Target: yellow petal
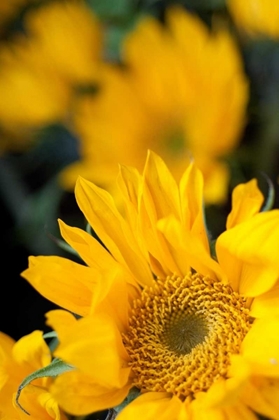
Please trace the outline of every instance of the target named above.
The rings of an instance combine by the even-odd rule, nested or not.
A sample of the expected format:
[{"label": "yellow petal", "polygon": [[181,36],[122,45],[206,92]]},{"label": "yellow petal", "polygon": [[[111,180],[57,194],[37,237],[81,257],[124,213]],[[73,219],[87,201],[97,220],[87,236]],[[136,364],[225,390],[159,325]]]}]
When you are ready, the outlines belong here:
[{"label": "yellow petal", "polygon": [[[146,162],[142,196],[139,206],[140,208],[140,223],[147,249],[151,255],[151,266],[154,273],[158,276],[165,276],[174,273],[179,273],[179,269],[171,254],[167,243],[161,233],[157,228],[157,223],[162,217],[166,217],[173,213],[179,217],[179,203],[178,188],[167,168],[164,163],[155,153],[149,152],[148,157]],[[173,192],[168,194],[168,189]]]},{"label": "yellow petal", "polygon": [[279,420],[279,379],[275,378],[253,377],[247,385],[244,390],[242,396],[242,400],[252,409],[257,412],[267,417],[275,420]]},{"label": "yellow petal", "polygon": [[[54,355],[73,365],[92,378],[93,381],[105,387],[112,388],[119,388],[123,386],[127,383],[130,369],[126,368],[128,357],[122,341],[121,336],[114,322],[107,314],[99,313],[91,317],[82,318],[74,322],[69,329],[68,318],[65,323],[65,314],[60,318],[61,314],[56,311],[48,314],[49,318],[48,323],[54,330],[58,331],[59,345]],[[59,335],[59,330],[63,333]]]},{"label": "yellow petal", "polygon": [[90,314],[94,314],[96,311],[105,312],[111,316],[115,321],[121,332],[128,326],[128,313],[130,306],[129,302],[139,296],[139,290],[129,284],[130,279],[125,270],[121,267],[117,270],[112,271],[108,270],[103,273],[102,279],[97,283],[93,296]]},{"label": "yellow petal", "polygon": [[221,408],[209,408],[203,404],[203,397],[205,397],[204,393],[198,397],[202,397],[194,400],[191,406],[192,410],[192,415],[191,420],[253,420],[258,420],[258,416],[252,412],[252,410],[248,407],[243,402],[239,401],[228,405]]},{"label": "yellow petal", "polygon": [[264,201],[264,197],[257,185],[257,181],[258,180],[254,179],[244,184],[240,184],[234,188],[232,195],[232,210],[228,216],[227,221],[226,228],[229,229],[244,221],[248,220],[260,211],[262,205]]},{"label": "yellow petal", "polygon": [[279,210],[274,210],[268,212],[256,214],[255,216],[245,222],[239,224],[233,228],[228,230],[219,236],[216,243],[216,251],[218,260],[222,268],[226,273],[230,283],[233,289],[246,296],[252,297],[257,296],[267,291],[274,285],[278,278],[279,274],[279,261],[277,251],[277,245],[279,242]]},{"label": "yellow petal", "polygon": [[58,220],[59,224],[60,231],[62,236],[65,240],[72,248],[76,250],[84,262],[91,267],[96,268],[100,270],[116,265],[115,261],[110,254],[93,236],[79,228],[69,226],[61,220]]},{"label": "yellow petal", "polygon": [[252,373],[255,375],[260,375],[274,377],[279,377],[279,317],[268,318],[256,319],[251,328],[245,337],[242,343],[241,350],[244,360],[248,362],[251,366]]},{"label": "yellow petal", "polygon": [[[175,397],[171,398],[167,393],[149,392],[138,397],[125,407],[118,415],[118,420],[125,420],[138,419],[142,418],[146,420],[153,420],[159,418],[163,420],[176,420],[182,419],[181,412],[185,411],[182,403],[179,399]],[[184,419],[191,419],[188,416]]]},{"label": "yellow petal", "polygon": [[[142,179],[139,173],[135,168],[125,166],[121,165],[119,169],[119,173],[117,179],[117,184],[121,192],[124,202],[125,210],[125,215],[130,225],[134,232],[139,232],[138,214],[139,200],[141,184]],[[147,251],[142,242],[139,234],[138,236],[139,242],[143,255],[147,258]]]},{"label": "yellow petal", "polygon": [[144,285],[152,283],[152,275],[145,259],[130,228],[127,223],[122,217],[116,208],[111,196],[106,191],[79,177],[76,186],[76,198],[78,203],[86,218],[98,236],[108,249],[116,260],[128,268],[140,284]]},{"label": "yellow petal", "polygon": [[52,310],[47,312],[46,315],[46,320],[47,318],[46,324],[50,326],[55,330],[58,335],[61,342],[64,342],[70,334],[71,331],[77,321],[76,317],[71,313],[67,311],[59,309],[55,309],[57,310]]},{"label": "yellow petal", "polygon": [[231,365],[229,369],[229,378],[225,379],[221,378],[214,383],[213,384],[206,393],[201,393],[200,400],[204,409],[219,409],[237,404],[242,391],[246,384],[250,376],[251,371],[249,365],[244,361],[242,357],[233,355],[231,358]]},{"label": "yellow petal", "polygon": [[16,341],[6,334],[2,332],[0,332],[0,346],[1,352],[0,354],[8,356],[10,355],[15,342]]},{"label": "yellow petal", "polygon": [[171,214],[173,214],[178,217],[180,215],[179,196],[178,186],[168,168],[162,159],[156,154],[154,152],[148,151],[148,155],[147,157],[143,175],[144,179],[144,185],[148,190],[149,196],[152,201],[152,205],[154,213],[154,218],[159,219],[163,218]]},{"label": "yellow petal", "polygon": [[183,229],[191,231],[196,236],[200,239],[204,247],[209,254],[209,248],[208,237],[206,229],[204,214],[203,192],[203,178],[201,173],[193,162],[191,162],[184,173],[180,183],[180,194],[182,218]]},{"label": "yellow petal", "polygon": [[17,419],[24,420],[28,418],[31,420],[52,420],[50,419],[59,420],[66,420],[66,416],[61,412],[58,406],[57,401],[53,398],[51,394],[43,389],[32,385],[29,385],[22,390],[19,401],[21,405],[30,415],[26,415],[15,403],[15,393],[13,398],[13,402],[18,418],[16,415],[12,418]]},{"label": "yellow petal", "polygon": [[49,348],[44,340],[42,331],[33,331],[32,333],[25,336],[19,339],[15,344],[12,351],[14,359],[19,365],[26,365],[28,369],[34,371],[43,367],[47,365],[51,362],[51,356]]},{"label": "yellow petal", "polygon": [[250,312],[251,316],[257,318],[261,318],[271,316],[275,316],[275,315],[279,316],[279,304],[278,306],[279,298],[279,283],[277,283],[272,289],[265,293],[261,295],[254,298],[250,308]]},{"label": "yellow petal", "polygon": [[84,415],[114,407],[120,404],[124,400],[128,393],[131,384],[127,384],[121,388],[107,388],[95,383],[89,376],[77,371],[71,371],[59,376],[51,387],[51,392],[60,405],[65,411],[74,415]]},{"label": "yellow petal", "polygon": [[47,256],[41,256],[39,257],[29,257],[29,268],[24,271],[21,274],[36,290],[46,298],[58,305],[75,313],[81,315],[85,315],[89,312],[92,296],[92,291],[99,275],[98,271],[88,267],[83,266],[72,261],[61,257]]},{"label": "yellow petal", "polygon": [[169,218],[158,221],[158,227],[162,232],[169,243],[172,255],[179,269],[177,273],[187,274],[190,268],[194,269],[198,272],[204,275],[209,275],[213,279],[217,278],[222,279],[224,276],[217,262],[211,258],[199,236],[197,236],[188,231],[183,229],[180,223],[175,218],[170,216]]}]

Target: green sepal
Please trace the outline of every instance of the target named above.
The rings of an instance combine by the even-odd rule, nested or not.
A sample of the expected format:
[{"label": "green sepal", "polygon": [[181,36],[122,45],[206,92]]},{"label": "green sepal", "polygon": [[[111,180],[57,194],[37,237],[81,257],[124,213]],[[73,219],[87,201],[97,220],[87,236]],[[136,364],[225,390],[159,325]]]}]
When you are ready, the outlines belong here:
[{"label": "green sepal", "polygon": [[15,400],[16,405],[24,412],[29,415],[31,415],[20,405],[19,401],[20,395],[22,390],[34,380],[39,378],[46,377],[55,377],[65,372],[75,369],[75,367],[66,363],[61,360],[57,358],[56,358],[54,359],[53,359],[52,363],[40,369],[39,369],[26,377],[21,383],[18,388]]},{"label": "green sepal", "polygon": [[140,391],[138,388],[134,387],[129,391],[129,393],[128,395],[121,404],[116,407],[114,407],[115,412],[119,413],[121,411],[129,404],[140,395]]},{"label": "green sepal", "polygon": [[266,199],[264,204],[261,210],[263,212],[270,210],[273,207],[275,198],[275,189],[272,181],[266,174],[265,176],[268,186],[268,191]]}]

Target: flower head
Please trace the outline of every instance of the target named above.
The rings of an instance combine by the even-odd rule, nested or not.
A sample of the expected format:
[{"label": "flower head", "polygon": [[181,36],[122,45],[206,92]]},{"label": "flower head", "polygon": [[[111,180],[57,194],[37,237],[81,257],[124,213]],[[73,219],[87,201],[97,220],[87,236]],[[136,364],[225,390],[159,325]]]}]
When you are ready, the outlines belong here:
[{"label": "flower head", "polygon": [[248,0],[244,1],[238,0],[227,0],[229,10],[235,22],[239,27],[241,29],[253,37],[261,37],[266,36],[277,40],[279,36],[279,4],[277,0]]},{"label": "flower head", "polygon": [[38,379],[22,391],[21,398],[21,405],[28,411],[29,415],[28,417],[15,402],[16,394],[19,386],[25,377],[32,373],[36,370],[48,365],[51,361],[51,353],[42,336],[42,331],[35,331],[30,334],[26,335],[16,342],[4,333],[0,333],[0,406],[1,418],[19,420],[26,418],[34,420],[40,419],[45,420],[66,420],[66,417],[60,409],[57,402],[48,390],[51,382],[48,378]]},{"label": "flower head", "polygon": [[[59,221],[62,236],[76,251],[86,264],[79,264],[60,257],[30,257],[30,266],[22,274],[41,294],[67,310],[55,310],[48,313],[48,324],[57,331],[60,343],[54,354],[77,368],[58,377],[50,389],[65,411],[75,414],[84,414],[119,405],[137,389],[139,395],[118,414],[120,420],[143,417],[149,420],[156,418],[179,420],[209,418],[216,419],[235,418],[236,412],[239,419],[255,418],[252,410],[276,418],[278,412],[277,399],[267,400],[268,393],[279,391],[278,290],[279,263],[277,254],[279,211],[260,212],[263,197],[254,180],[236,187],[233,193],[232,209],[227,220],[227,229],[216,240],[215,252],[212,256],[203,211],[203,182],[201,173],[193,162],[189,163],[179,183],[175,181],[162,159],[150,151],[142,176],[134,168],[120,167],[118,183],[126,209],[126,215],[120,213],[109,193],[82,178],[78,179],[76,189],[77,202],[101,243],[88,233]],[[80,315],[78,320],[72,313]]]},{"label": "flower head", "polygon": [[243,69],[241,58],[233,39],[228,31],[216,28],[211,32],[200,19],[178,7],[174,7],[167,10],[165,26],[153,17],[144,17],[123,42],[122,55],[122,66],[105,65],[100,76],[100,89],[97,95],[84,97],[78,102],[74,118],[74,127],[81,141],[81,160],[68,168],[62,175],[62,184],[73,189],[78,173],[106,188],[111,190],[117,171],[117,163],[130,164],[141,170],[144,164],[146,149],[150,148],[162,156],[170,167],[174,177],[177,181],[183,172],[186,159],[193,155],[205,178],[205,199],[209,202],[221,201],[226,197],[228,176],[228,168],[220,159],[229,153],[238,145],[245,120],[248,91],[247,82]]},{"label": "flower head", "polygon": [[[24,13],[24,34],[18,34],[0,48],[0,124],[8,136],[8,141],[1,140],[0,149],[7,150],[17,149],[22,150],[30,145],[30,132],[48,124],[64,121],[68,115],[70,107],[76,93],[76,85],[89,83],[95,80],[98,64],[101,58],[102,40],[101,29],[96,17],[83,1],[69,0],[61,2],[46,2]],[[29,134],[24,136],[25,131]]]}]

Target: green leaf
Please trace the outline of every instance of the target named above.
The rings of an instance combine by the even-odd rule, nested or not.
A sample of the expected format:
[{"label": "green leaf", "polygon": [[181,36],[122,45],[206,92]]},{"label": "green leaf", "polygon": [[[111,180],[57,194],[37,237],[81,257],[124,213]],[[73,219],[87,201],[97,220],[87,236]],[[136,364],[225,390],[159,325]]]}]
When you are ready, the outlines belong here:
[{"label": "green leaf", "polygon": [[65,372],[75,369],[75,367],[66,363],[61,360],[57,358],[55,358],[52,362],[51,364],[36,371],[31,374],[24,379],[19,386],[17,392],[15,401],[18,407],[24,412],[29,415],[31,415],[20,405],[19,401],[20,395],[22,390],[34,380],[39,378],[46,377],[55,377]]}]

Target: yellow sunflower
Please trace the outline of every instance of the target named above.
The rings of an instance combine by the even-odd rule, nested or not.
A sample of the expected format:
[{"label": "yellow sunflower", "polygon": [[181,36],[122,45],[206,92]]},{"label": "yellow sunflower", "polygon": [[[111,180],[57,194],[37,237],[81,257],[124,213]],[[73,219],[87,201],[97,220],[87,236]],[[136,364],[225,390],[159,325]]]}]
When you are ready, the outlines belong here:
[{"label": "yellow sunflower", "polygon": [[219,159],[230,153],[239,143],[242,131],[246,121],[246,108],[248,97],[247,81],[243,70],[242,61],[234,40],[228,31],[216,28],[210,31],[200,19],[179,7],[172,7],[167,12],[165,26],[151,16],[142,18],[134,30],[126,36],[122,48],[122,68],[115,65],[104,66],[100,76],[100,89],[99,94],[82,98],[77,104],[73,117],[73,127],[81,142],[80,149],[81,161],[72,165],[63,172],[61,178],[62,185],[72,189],[79,174],[110,190],[116,175],[118,162],[135,166],[139,171],[143,168],[147,147],[162,155],[177,181],[181,175],[189,155],[193,155],[205,177],[205,199],[209,202],[218,202],[225,199],[229,174],[227,165]]},{"label": "yellow sunflower", "polygon": [[7,419],[20,420],[29,418],[31,420],[65,420],[67,418],[59,408],[58,403],[50,393],[49,388],[51,381],[49,378],[44,378],[38,379],[30,385],[22,390],[20,402],[29,415],[25,414],[19,406],[15,402],[15,398],[19,385],[25,377],[37,370],[49,364],[52,357],[49,349],[43,338],[41,331],[35,331],[30,334],[26,335],[16,342],[6,334],[0,332],[0,407],[1,419]]},{"label": "yellow sunflower", "polygon": [[278,39],[279,35],[279,2],[276,0],[247,0],[243,1],[239,0],[227,0],[227,6],[236,24],[249,35],[254,37],[265,36],[272,38]]},{"label": "yellow sunflower", "polygon": [[83,0],[68,0],[64,1],[56,1],[48,2],[26,14],[24,23],[29,36],[31,36],[35,44],[41,55],[46,56],[60,76],[73,83],[85,83],[89,81],[94,81],[96,76],[96,68],[101,58],[103,43],[101,26],[97,18]]},{"label": "yellow sunflower", "polygon": [[[31,41],[25,38],[19,38],[15,43],[4,45],[0,50],[0,125],[6,130],[12,133],[34,129],[54,121],[62,120],[65,116],[70,102],[71,94],[70,88],[60,76],[54,70],[47,57],[43,56]],[[14,146],[21,150],[27,144],[21,144],[16,142]],[[0,147],[4,148],[1,140]]]},{"label": "yellow sunflower", "polygon": [[73,0],[59,2],[55,1],[48,2],[26,12],[24,22],[26,36],[16,36],[8,43],[2,45],[0,49],[0,126],[3,132],[7,132],[7,139],[3,138],[0,142],[0,150],[21,150],[29,146],[33,139],[30,133],[45,125],[66,120],[69,114],[72,101],[76,93],[76,85],[94,81],[101,54],[102,44],[102,32],[97,19],[83,1]]},{"label": "yellow sunflower", "polygon": [[162,159],[153,152],[149,152],[142,176],[132,167],[120,166],[118,184],[126,209],[125,215],[119,212],[110,194],[92,183],[80,177],[76,186],[77,203],[102,244],[89,233],[59,221],[62,236],[84,261],[84,265],[61,257],[49,256],[30,257],[29,268],[22,273],[23,277],[44,296],[64,308],[49,312],[47,322],[58,333],[59,345],[53,354],[78,369],[58,376],[51,387],[51,391],[63,409],[72,414],[81,415],[113,407],[122,408],[128,401],[132,400],[118,415],[119,420],[138,419],[195,420],[256,419],[255,411],[279,420],[279,331],[278,288],[279,264],[277,247],[279,240],[279,210],[260,212],[263,198],[255,179],[235,187],[232,198],[232,209],[228,217],[226,230],[217,239],[213,256],[203,214],[203,177],[193,161],[189,163],[179,183],[176,182]]}]

